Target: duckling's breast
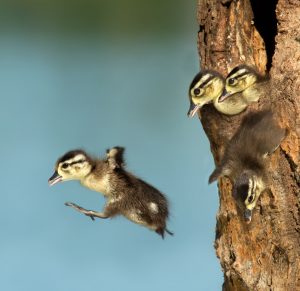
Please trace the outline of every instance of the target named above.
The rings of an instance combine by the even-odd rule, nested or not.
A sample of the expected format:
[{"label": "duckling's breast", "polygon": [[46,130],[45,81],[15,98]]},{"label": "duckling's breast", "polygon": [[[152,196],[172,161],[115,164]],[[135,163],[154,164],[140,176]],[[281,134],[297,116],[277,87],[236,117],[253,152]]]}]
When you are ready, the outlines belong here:
[{"label": "duckling's breast", "polygon": [[105,196],[109,196],[110,192],[110,178],[109,174],[105,174],[104,176],[98,177],[94,175],[91,175],[81,181],[81,184],[86,187],[93,191],[100,192]]},{"label": "duckling's breast", "polygon": [[225,101],[221,102],[220,103],[217,99],[214,103],[215,108],[220,112],[227,115],[233,115],[238,114],[245,110],[247,108],[248,104],[244,99],[242,95],[243,94],[237,93],[227,98]]}]

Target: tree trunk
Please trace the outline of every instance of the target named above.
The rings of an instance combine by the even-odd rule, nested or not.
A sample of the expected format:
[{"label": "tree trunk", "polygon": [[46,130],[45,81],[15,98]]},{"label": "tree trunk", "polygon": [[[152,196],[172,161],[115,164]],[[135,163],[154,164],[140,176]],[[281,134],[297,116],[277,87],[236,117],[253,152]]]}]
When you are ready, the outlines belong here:
[{"label": "tree trunk", "polygon": [[220,207],[217,216],[215,249],[224,273],[223,290],[285,290],[300,290],[300,173],[299,169],[300,125],[300,0],[263,1],[259,0],[198,0],[198,21],[199,25],[198,44],[201,68],[218,70],[225,76],[236,65],[244,63],[256,66],[261,73],[265,73],[269,68],[272,84],[272,92],[257,103],[253,104],[244,112],[236,116],[226,116],[219,113],[210,105],[204,106],[199,116],[204,129],[209,139],[215,163],[219,163],[224,151],[224,147],[239,125],[242,118],[251,111],[258,110],[267,106],[273,109],[280,125],[288,129],[288,135],[272,156],[269,169],[270,190],[261,195],[253,214],[252,221],[248,226],[238,213],[231,192],[231,185],[228,179],[222,177],[219,182]]}]

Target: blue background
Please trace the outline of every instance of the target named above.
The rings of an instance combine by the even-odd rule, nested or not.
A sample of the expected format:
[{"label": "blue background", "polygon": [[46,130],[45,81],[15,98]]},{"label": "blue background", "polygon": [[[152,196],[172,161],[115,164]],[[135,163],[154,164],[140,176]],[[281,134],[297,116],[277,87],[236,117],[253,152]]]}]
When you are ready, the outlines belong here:
[{"label": "blue background", "polygon": [[[188,119],[186,115],[188,108],[187,88],[199,68],[197,47],[196,1],[140,1],[136,0],[124,1],[1,1],[0,39],[1,145],[1,201],[0,290],[76,291],[81,290],[134,291],[167,290],[178,291],[221,290],[222,276],[213,246],[218,198],[216,185],[207,186],[208,176],[214,167],[208,141],[197,118]],[[168,236],[163,240],[156,234],[121,217],[112,220],[94,221],[64,206],[64,201],[72,201],[90,209],[101,210],[105,201],[101,194],[82,188],[77,182],[62,183],[50,188],[47,183],[57,158],[69,149],[82,148],[97,156],[104,156],[105,148],[117,145],[125,146],[128,169],[168,195],[171,206],[171,215],[168,228],[176,233],[174,237]]]}]

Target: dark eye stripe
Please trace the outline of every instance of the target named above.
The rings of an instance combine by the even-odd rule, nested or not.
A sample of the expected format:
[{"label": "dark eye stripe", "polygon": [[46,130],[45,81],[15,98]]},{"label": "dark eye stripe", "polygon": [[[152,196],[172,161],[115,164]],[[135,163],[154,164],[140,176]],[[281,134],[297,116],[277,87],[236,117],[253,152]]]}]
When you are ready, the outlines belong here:
[{"label": "dark eye stripe", "polygon": [[76,164],[85,162],[87,160],[82,160],[84,159],[76,161],[69,163],[64,163],[62,166],[62,168],[66,169],[68,166]]},{"label": "dark eye stripe", "polygon": [[70,163],[69,165],[72,165],[85,162],[87,160],[82,160],[84,159],[76,161]]},{"label": "dark eye stripe", "polygon": [[237,67],[236,67],[228,74],[227,78],[231,77],[233,75],[241,69],[238,65]]},{"label": "dark eye stripe", "polygon": [[216,78],[214,76],[210,76],[209,78],[202,83],[199,87],[200,88],[202,88],[207,84],[213,79]]},{"label": "dark eye stripe", "polygon": [[234,76],[235,79],[237,79],[245,75],[249,74],[249,72],[245,71],[247,72],[244,72],[238,75]]}]

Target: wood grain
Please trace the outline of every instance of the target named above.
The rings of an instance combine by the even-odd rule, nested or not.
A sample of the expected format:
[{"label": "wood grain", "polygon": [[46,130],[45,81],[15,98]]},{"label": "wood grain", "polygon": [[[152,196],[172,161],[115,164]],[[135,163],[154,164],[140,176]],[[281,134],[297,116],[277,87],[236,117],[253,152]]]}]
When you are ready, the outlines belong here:
[{"label": "wood grain", "polygon": [[[244,115],[251,111],[267,107],[271,107],[275,112],[280,125],[288,129],[287,137],[271,157],[269,169],[270,190],[262,194],[253,215],[252,223],[247,225],[237,211],[231,192],[231,184],[226,178],[222,178],[219,182],[220,205],[217,217],[215,248],[224,273],[224,279],[223,290],[273,290],[278,291],[285,290],[300,290],[300,173],[299,169],[300,127],[300,0],[279,0],[276,11],[278,27],[275,52],[270,73],[272,85],[270,93],[240,115],[231,117],[220,114],[210,105],[204,106],[199,115],[204,130],[210,141],[211,151],[217,165],[222,156],[227,142],[233,135]],[[250,1],[246,0],[234,1],[198,0],[198,8],[197,17],[199,25],[198,42],[199,59],[201,68],[217,70],[225,76],[236,65],[244,63],[256,66],[260,73],[265,73],[267,58],[263,41],[256,29]]]}]

